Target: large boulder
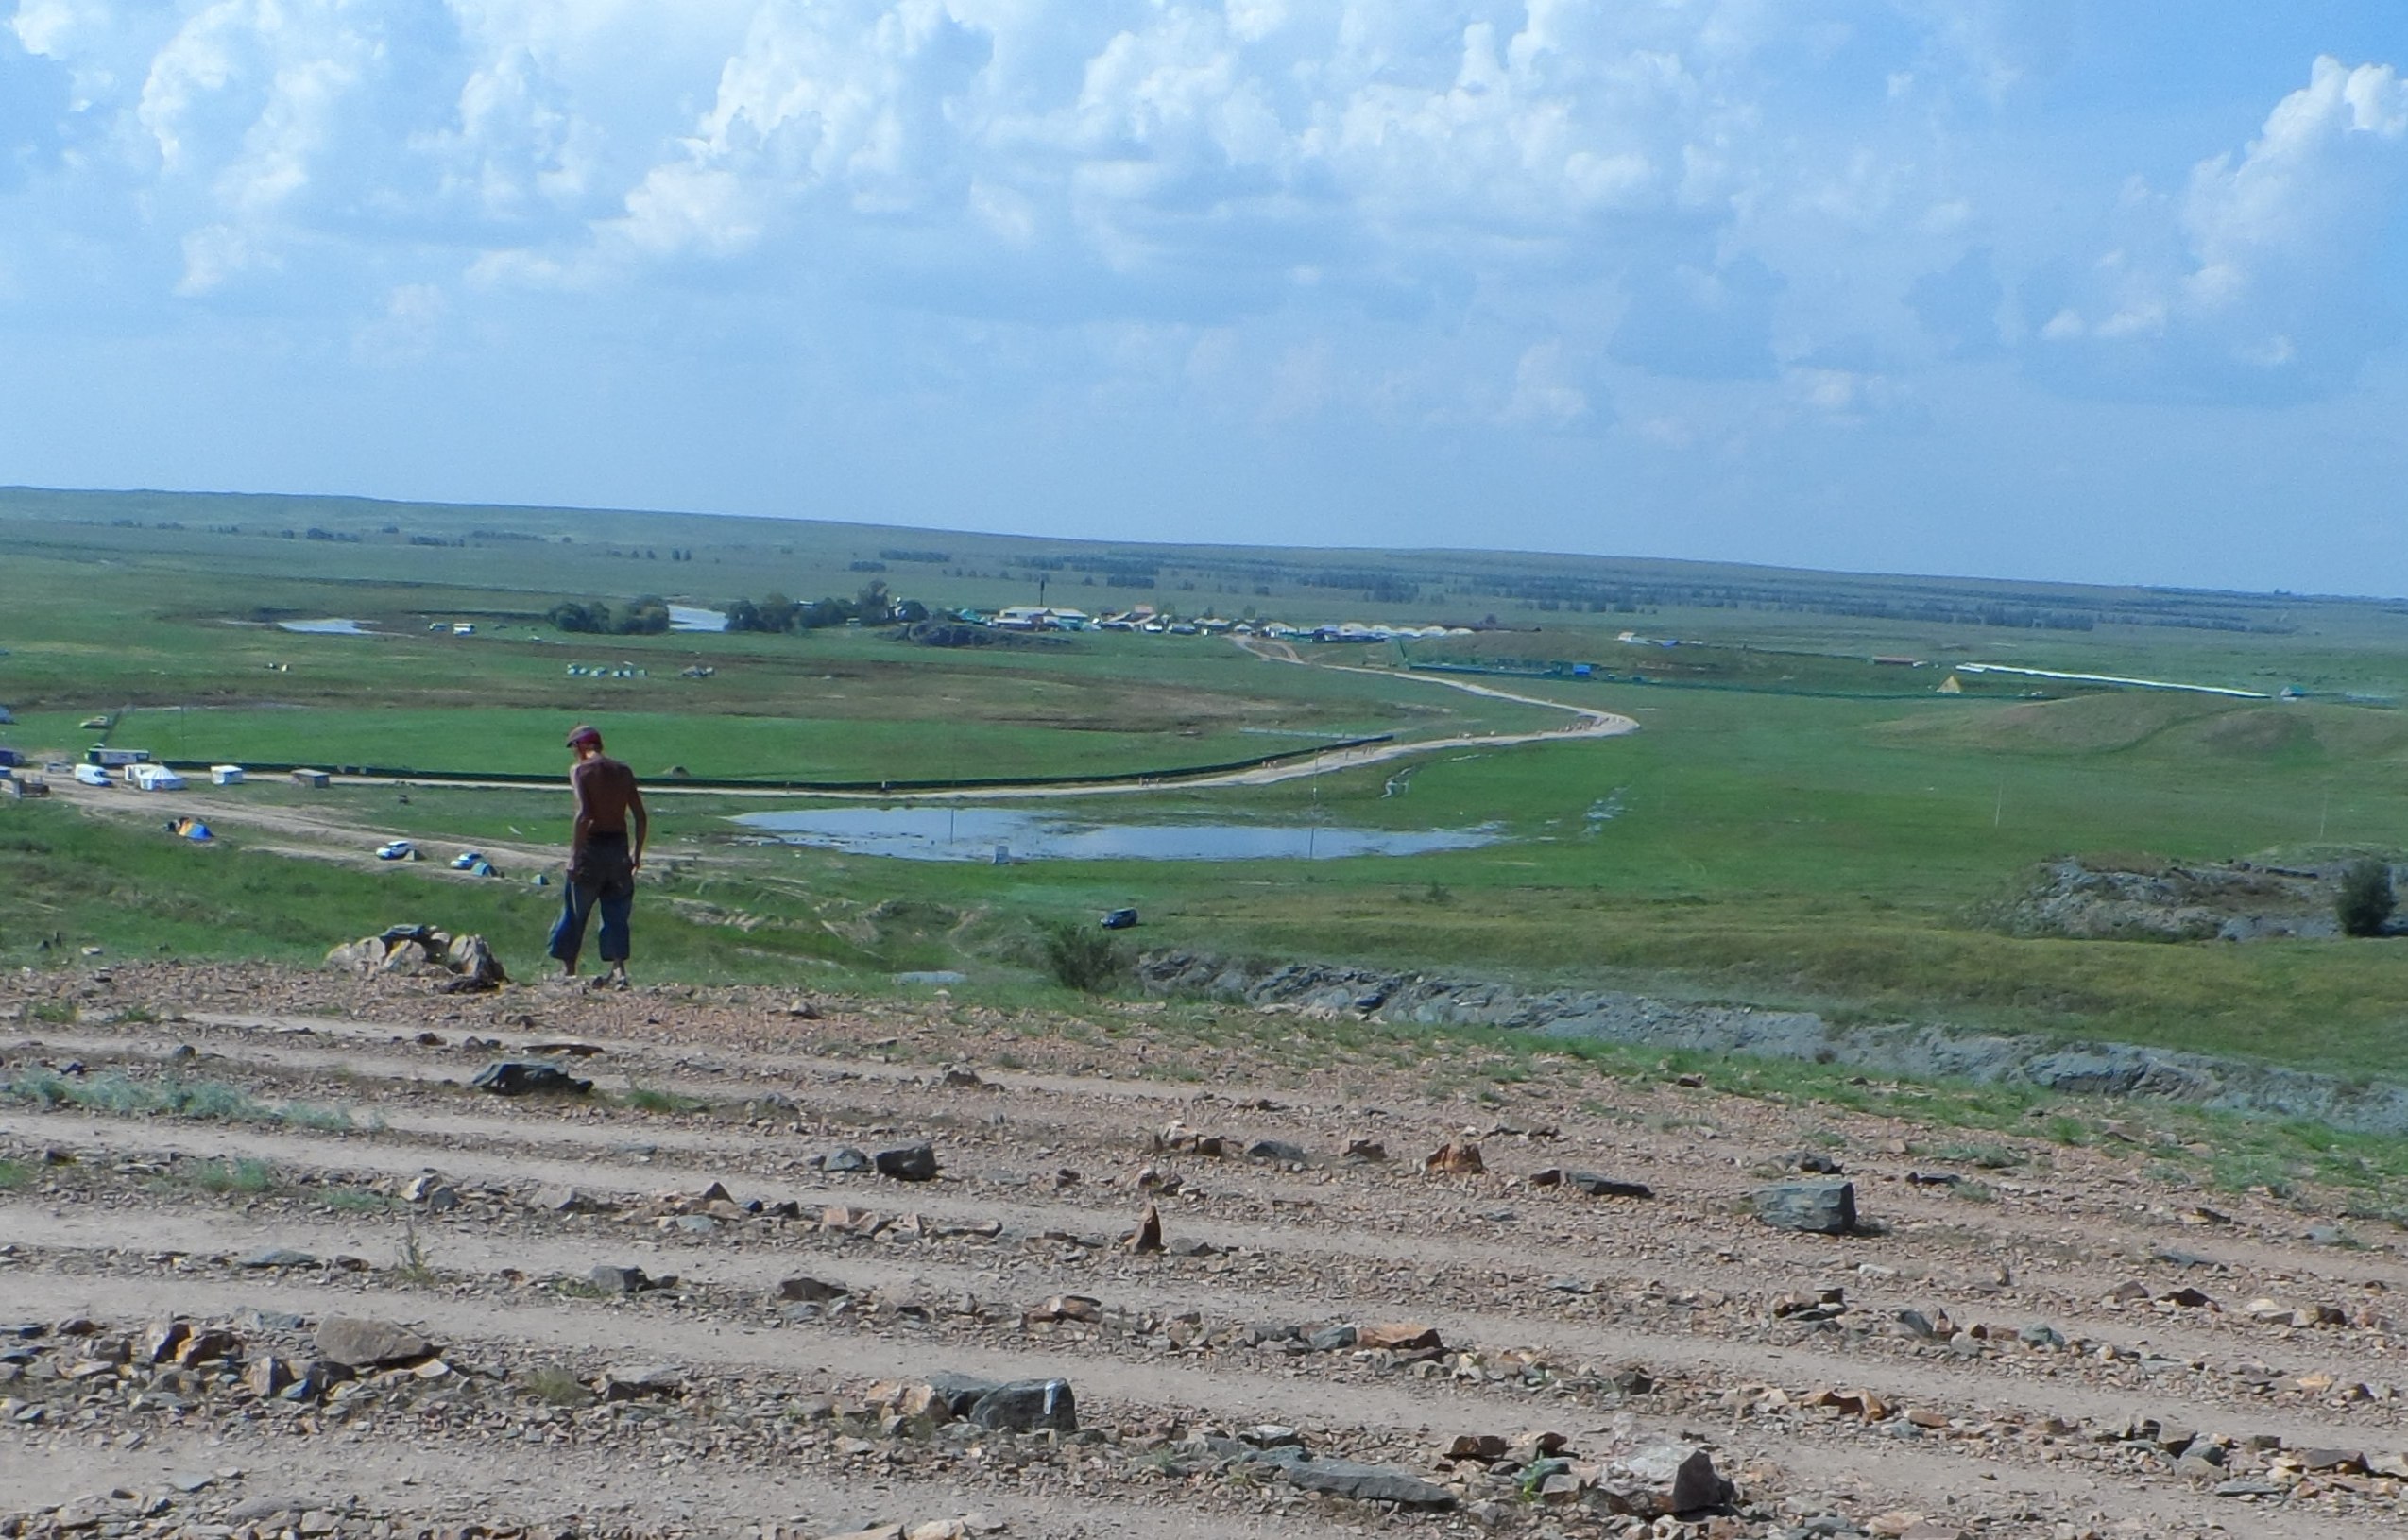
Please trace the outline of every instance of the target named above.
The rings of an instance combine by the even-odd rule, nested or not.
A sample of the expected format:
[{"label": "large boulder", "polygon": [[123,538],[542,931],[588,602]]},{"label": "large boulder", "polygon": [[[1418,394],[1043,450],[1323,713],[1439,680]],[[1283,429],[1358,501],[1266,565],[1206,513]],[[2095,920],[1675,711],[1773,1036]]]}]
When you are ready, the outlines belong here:
[{"label": "large boulder", "polygon": [[1753,1210],[1761,1221],[1774,1227],[1815,1234],[1842,1235],[1854,1230],[1857,1221],[1853,1183],[1846,1181],[1819,1180],[1779,1183],[1760,1189],[1752,1196]]},{"label": "large boulder", "polygon": [[336,946],[326,954],[324,965],[330,970],[359,974],[373,973],[384,961],[386,949],[379,938],[369,937]]},{"label": "large boulder", "polygon": [[967,1412],[968,1420],[983,1429],[1025,1432],[1050,1429],[1067,1433],[1078,1431],[1075,1398],[1068,1381],[1059,1379],[1016,1381],[996,1388],[980,1396]]},{"label": "large boulder", "polygon": [[506,972],[487,943],[481,935],[470,934],[453,937],[445,951],[444,964],[455,976],[457,988],[469,990],[489,990],[507,982]]},{"label": "large boulder", "polygon": [[1393,1503],[1403,1507],[1435,1510],[1452,1507],[1458,1499],[1453,1492],[1404,1470],[1342,1460],[1311,1457],[1299,1447],[1285,1445],[1258,1451],[1251,1458],[1275,1466],[1289,1482],[1299,1487],[1359,1500]]},{"label": "large boulder", "polygon": [[939,1166],[932,1143],[922,1142],[878,1152],[872,1158],[878,1174],[894,1179],[914,1182],[931,1181],[937,1177]]},{"label": "large boulder", "polygon": [[1598,1504],[1610,1512],[1646,1518],[1690,1514],[1724,1506],[1734,1497],[1734,1486],[1716,1471],[1708,1451],[1693,1445],[1668,1443],[1648,1446],[1610,1461],[1597,1485]]},{"label": "large boulder", "polygon": [[591,1090],[593,1082],[570,1076],[554,1065],[524,1061],[502,1061],[488,1066],[472,1079],[471,1086],[496,1094],[512,1097],[539,1093],[584,1094]]},{"label": "large boulder", "polygon": [[367,1369],[417,1362],[431,1356],[436,1349],[423,1336],[397,1325],[367,1318],[330,1316],[320,1323],[313,1337],[318,1353],[325,1360],[351,1369]]}]

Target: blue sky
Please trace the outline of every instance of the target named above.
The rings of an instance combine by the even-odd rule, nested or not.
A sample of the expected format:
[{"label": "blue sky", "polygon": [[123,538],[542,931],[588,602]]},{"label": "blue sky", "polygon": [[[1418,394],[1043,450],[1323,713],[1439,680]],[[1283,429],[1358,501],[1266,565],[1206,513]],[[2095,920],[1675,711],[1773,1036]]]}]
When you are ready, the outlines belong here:
[{"label": "blue sky", "polygon": [[2141,5],[2074,0],[13,0],[0,57],[0,481],[683,508],[1102,537],[1554,549],[1885,570],[2408,594],[2408,8],[2380,0]]}]

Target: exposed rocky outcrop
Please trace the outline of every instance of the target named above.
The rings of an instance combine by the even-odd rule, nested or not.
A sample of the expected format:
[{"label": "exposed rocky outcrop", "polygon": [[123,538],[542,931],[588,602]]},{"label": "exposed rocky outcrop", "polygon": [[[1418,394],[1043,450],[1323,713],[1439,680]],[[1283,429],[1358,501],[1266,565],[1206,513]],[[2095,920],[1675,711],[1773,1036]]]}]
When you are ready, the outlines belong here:
[{"label": "exposed rocky outcrop", "polygon": [[1883,1073],[1984,1083],[2019,1082],[2062,1092],[2162,1099],[2220,1109],[2312,1119],[2348,1129],[2389,1135],[2408,1134],[2408,1087],[2350,1081],[2335,1076],[2129,1044],[2066,1044],[2033,1035],[1961,1031],[1933,1023],[1838,1028],[1816,1013],[1674,1001],[1614,991],[1528,989],[1501,983],[1381,971],[1340,965],[1245,962],[1209,953],[1170,950],[1141,955],[1136,973],[1143,987],[1157,995],[1222,1000],[1269,1010],[1429,1025],[1483,1026],[1564,1037],[1850,1066]]},{"label": "exposed rocky outcrop", "polygon": [[2243,941],[2281,937],[2325,938],[2338,933],[2333,902],[2345,862],[2293,865],[2248,861],[2215,863],[2143,862],[2105,864],[2068,857],[2041,864],[2026,888],[1984,917],[2010,934],[2087,940]]}]

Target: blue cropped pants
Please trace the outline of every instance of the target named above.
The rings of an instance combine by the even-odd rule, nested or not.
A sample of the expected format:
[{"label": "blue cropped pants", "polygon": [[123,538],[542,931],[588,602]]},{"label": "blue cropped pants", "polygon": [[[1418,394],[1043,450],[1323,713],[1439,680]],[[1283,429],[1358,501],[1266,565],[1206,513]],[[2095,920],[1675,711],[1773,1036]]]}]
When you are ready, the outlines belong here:
[{"label": "blue cropped pants", "polygon": [[565,882],[563,911],[550,933],[549,954],[565,965],[573,966],[581,953],[589,919],[599,911],[598,951],[604,963],[624,963],[630,954],[630,923],[634,887],[631,853],[624,834],[590,834],[581,859],[572,862]]}]

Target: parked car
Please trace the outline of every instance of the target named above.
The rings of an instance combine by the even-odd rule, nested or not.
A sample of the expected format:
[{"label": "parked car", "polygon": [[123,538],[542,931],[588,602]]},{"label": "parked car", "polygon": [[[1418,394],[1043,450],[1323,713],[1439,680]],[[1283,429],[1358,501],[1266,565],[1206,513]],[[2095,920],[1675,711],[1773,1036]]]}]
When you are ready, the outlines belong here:
[{"label": "parked car", "polygon": [[380,846],[375,852],[377,858],[384,861],[400,861],[419,859],[418,850],[412,841],[396,839]]},{"label": "parked car", "polygon": [[78,783],[91,786],[107,787],[112,783],[106,768],[92,763],[77,763],[73,768],[74,779]]}]

